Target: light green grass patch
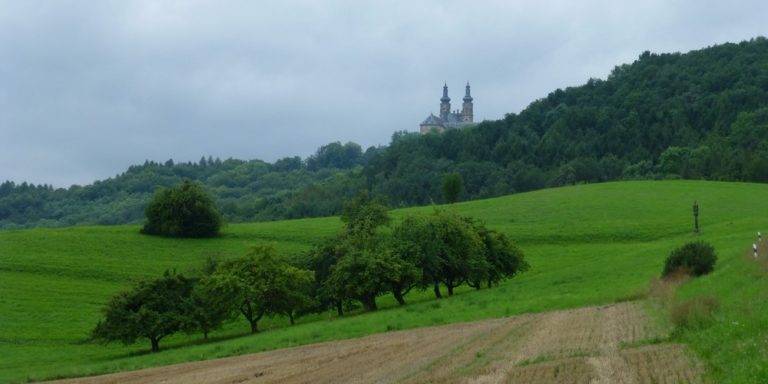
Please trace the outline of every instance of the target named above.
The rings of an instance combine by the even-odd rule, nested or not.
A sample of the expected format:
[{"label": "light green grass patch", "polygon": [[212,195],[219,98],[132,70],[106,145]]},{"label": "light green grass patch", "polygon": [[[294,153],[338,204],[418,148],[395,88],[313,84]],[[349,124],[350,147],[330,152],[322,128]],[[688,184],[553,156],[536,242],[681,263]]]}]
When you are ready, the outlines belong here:
[{"label": "light green grass patch", "polygon": [[[86,339],[100,317],[100,310],[113,294],[128,288],[135,279],[159,276],[167,268],[184,272],[196,269],[209,254],[225,258],[245,254],[252,243],[272,242],[285,257],[297,257],[314,243],[331,236],[342,226],[338,218],[329,218],[227,225],[219,239],[167,239],[139,235],[137,226],[85,227],[0,232],[0,370],[0,381],[21,381],[101,373],[219,357],[410,328],[609,303],[636,296],[661,272],[664,258],[674,248],[697,237],[713,243],[720,257],[713,275],[689,282],[681,291],[681,297],[714,293],[723,303],[715,324],[701,332],[682,333],[678,336],[704,358],[719,383],[757,378],[768,380],[768,373],[759,364],[766,360],[768,283],[742,255],[768,218],[764,196],[768,196],[768,185],[693,181],[646,181],[582,185],[540,191],[440,207],[484,220],[489,227],[504,232],[524,250],[532,270],[493,289],[474,290],[463,286],[454,297],[436,301],[430,292],[414,292],[406,296],[407,306],[400,308],[390,295],[378,298],[382,310],[368,314],[355,313],[338,319],[332,312],[300,318],[297,325],[289,328],[287,318],[264,319],[259,325],[263,333],[247,336],[248,325],[240,319],[213,333],[207,343],[198,335],[176,335],[161,342],[162,353],[147,353],[149,343],[142,341],[133,346],[91,344]],[[692,201],[700,203],[702,235],[693,235]],[[409,214],[429,214],[433,206],[393,211],[396,221]]]}]

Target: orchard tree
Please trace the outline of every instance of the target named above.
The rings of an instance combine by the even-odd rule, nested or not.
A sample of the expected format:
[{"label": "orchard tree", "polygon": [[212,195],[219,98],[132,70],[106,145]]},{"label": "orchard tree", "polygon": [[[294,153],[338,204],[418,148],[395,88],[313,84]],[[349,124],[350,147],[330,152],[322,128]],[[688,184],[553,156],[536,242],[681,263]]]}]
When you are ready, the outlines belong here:
[{"label": "orchard tree", "polygon": [[436,298],[442,297],[439,289],[440,271],[440,264],[439,251],[442,247],[441,240],[437,233],[433,220],[430,216],[409,216],[393,229],[393,243],[395,251],[404,259],[412,262],[418,271],[418,277],[417,286],[423,289],[433,286]]},{"label": "orchard tree", "polygon": [[122,293],[112,298],[104,310],[104,319],[100,321],[92,332],[93,338],[104,342],[119,341],[127,345],[133,343],[139,338],[147,338],[151,343],[151,348],[153,352],[159,351],[159,342],[165,337],[189,327],[191,323],[191,309],[190,299],[193,289],[194,281],[181,275],[166,271],[162,278],[151,280],[139,281],[131,291]]},{"label": "orchard tree", "polygon": [[311,296],[315,298],[315,302],[320,310],[324,310],[334,306],[339,317],[343,315],[343,305],[344,297],[339,296],[326,282],[330,277],[334,265],[340,260],[344,253],[344,247],[340,246],[342,238],[337,236],[314,246],[307,254],[306,266],[314,272],[314,279],[311,290]]},{"label": "orchard tree", "polygon": [[[483,244],[483,255],[488,264],[488,270],[484,275],[487,286],[489,288],[506,278],[510,278],[519,273],[529,269],[529,264],[525,261],[523,252],[516,246],[512,242],[507,236],[494,230],[488,229],[485,225],[480,222],[466,218],[467,222],[472,226],[480,238]],[[479,290],[484,281],[479,276],[468,279],[468,285]]]},{"label": "orchard tree", "polygon": [[223,221],[216,210],[213,198],[199,186],[186,179],[182,184],[174,188],[162,188],[156,192],[145,210],[146,221],[141,233],[172,237],[189,237],[196,238],[217,236]]},{"label": "orchard tree", "polygon": [[[315,271],[315,282],[314,293],[316,298],[327,307],[331,303],[335,306],[339,315],[343,313],[342,305],[345,300],[359,300],[366,310],[376,310],[375,298],[393,284],[392,280],[409,273],[408,268],[401,266],[390,251],[390,254],[382,237],[376,230],[389,222],[388,207],[382,197],[371,198],[367,192],[362,192],[345,203],[341,218],[345,227],[335,238],[315,246],[308,254],[308,263],[311,269]],[[401,296],[397,301],[404,303]]]},{"label": "orchard tree", "polygon": [[412,289],[418,287],[422,279],[422,271],[417,267],[419,260],[419,253],[417,247],[411,243],[398,241],[393,235],[388,242],[388,248],[394,269],[389,277],[389,284],[391,292],[400,305],[405,305],[404,296],[409,293]]},{"label": "orchard tree", "polygon": [[489,269],[489,264],[482,254],[483,246],[481,239],[471,226],[461,216],[445,211],[436,211],[432,218],[432,226],[439,241],[436,256],[439,261],[438,280],[447,286],[448,295],[452,297],[454,288],[472,279],[482,279],[486,277]]},{"label": "orchard tree", "polygon": [[337,297],[349,298],[359,300],[363,305],[364,310],[369,311],[377,310],[376,297],[390,290],[392,281],[396,279],[402,268],[406,268],[398,258],[386,250],[364,249],[350,249],[332,268],[330,276],[326,281],[325,289]]},{"label": "orchard tree", "polygon": [[337,260],[330,271],[323,290],[340,299],[354,299],[362,302],[364,310],[377,310],[376,297],[390,290],[401,305],[405,305],[404,296],[413,286],[418,277],[418,271],[413,263],[401,257],[403,253],[396,251],[390,238],[381,233],[377,232],[378,228],[389,223],[388,207],[383,197],[370,197],[366,191],[344,204],[344,210],[341,219],[345,223],[344,230],[337,237],[335,249]]},{"label": "orchard tree", "polygon": [[394,241],[402,257],[413,262],[420,274],[420,287],[425,288],[432,286],[436,297],[441,299],[440,284],[447,286],[449,296],[453,295],[453,289],[470,280],[483,280],[488,277],[489,264],[483,254],[483,245],[479,236],[466,219],[452,213],[444,211],[435,211],[432,215],[409,217],[393,230]]},{"label": "orchard tree", "polygon": [[386,225],[390,222],[386,200],[382,196],[370,197],[367,192],[362,192],[354,198],[348,201],[344,205],[343,212],[341,218],[345,225],[343,235],[356,246],[365,248],[369,246],[377,228],[381,226]]},{"label": "orchard tree", "polygon": [[224,322],[232,318],[236,312],[236,297],[230,295],[232,289],[218,283],[208,275],[201,278],[196,282],[190,297],[191,311],[190,315],[191,320],[186,329],[187,332],[199,331],[203,333],[204,339],[208,339],[208,334],[212,331],[221,328]]},{"label": "orchard tree", "polygon": [[225,292],[235,298],[237,308],[249,323],[252,333],[258,332],[258,322],[265,315],[271,316],[281,314],[288,315],[293,323],[293,314],[304,306],[308,305],[310,301],[309,294],[313,278],[312,271],[303,270],[291,265],[285,260],[276,255],[274,247],[270,245],[259,245],[253,247],[252,251],[244,257],[226,261],[222,263],[211,277],[213,283],[220,291]]}]

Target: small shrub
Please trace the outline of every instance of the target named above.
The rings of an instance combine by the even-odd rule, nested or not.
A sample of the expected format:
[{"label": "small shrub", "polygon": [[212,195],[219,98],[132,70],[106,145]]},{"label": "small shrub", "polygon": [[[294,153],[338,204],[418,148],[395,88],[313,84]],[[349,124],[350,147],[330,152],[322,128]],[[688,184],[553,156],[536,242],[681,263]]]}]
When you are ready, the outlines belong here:
[{"label": "small shrub", "polygon": [[690,299],[676,304],[671,307],[670,313],[671,319],[674,325],[679,328],[689,328],[693,329],[700,328],[707,325],[711,321],[712,315],[720,308],[720,302],[716,297],[710,296],[703,296]]},{"label": "small shrub", "polygon": [[662,276],[666,277],[681,273],[688,274],[692,276],[700,276],[711,272],[714,268],[716,261],[716,255],[713,246],[703,241],[694,241],[686,244],[672,251],[666,260],[664,270]]}]

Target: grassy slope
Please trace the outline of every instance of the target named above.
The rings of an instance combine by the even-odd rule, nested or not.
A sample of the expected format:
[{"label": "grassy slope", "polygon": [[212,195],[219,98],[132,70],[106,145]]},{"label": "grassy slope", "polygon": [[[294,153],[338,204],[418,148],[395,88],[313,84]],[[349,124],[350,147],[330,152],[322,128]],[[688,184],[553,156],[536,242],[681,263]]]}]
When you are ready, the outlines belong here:
[{"label": "grassy slope", "polygon": [[[756,263],[752,257],[751,244],[739,246],[724,239],[719,250],[721,258],[728,258],[727,262],[721,264],[713,275],[686,283],[678,293],[678,301],[700,296],[709,296],[717,298],[721,305],[710,323],[700,328],[684,329],[674,338],[691,346],[693,350],[707,362],[709,370],[714,382],[723,383],[768,383],[768,311],[768,247],[763,238],[760,260]],[[756,268],[758,262],[763,266]]]},{"label": "grassy slope", "polygon": [[[717,382],[754,382],[754,375],[768,381],[762,362],[768,357],[766,332],[768,280],[743,255],[768,214],[764,199],[768,185],[685,181],[625,182],[560,188],[454,205],[448,208],[482,219],[491,227],[504,231],[522,246],[533,269],[493,290],[471,291],[463,288],[454,298],[435,302],[427,293],[413,293],[405,298],[410,304],[399,309],[390,297],[381,297],[382,312],[336,318],[326,314],[303,319],[293,328],[284,319],[268,319],[263,326],[270,330],[254,336],[240,337],[248,328],[241,320],[212,335],[215,341],[203,343],[198,335],[180,335],[163,341],[164,353],[147,355],[145,342],[126,347],[119,345],[100,346],[85,342],[89,331],[99,318],[99,310],[112,294],[129,286],[131,279],[158,275],[167,267],[185,271],[194,268],[208,253],[229,256],[244,254],[249,244],[272,240],[284,255],[295,255],[320,239],[333,233],[341,223],[335,218],[227,226],[223,238],[210,240],[169,240],[137,235],[137,227],[96,227],[0,232],[0,357],[0,382],[114,371],[251,352],[325,340],[354,337],[376,332],[610,302],[642,292],[650,279],[659,274],[665,255],[673,248],[694,237],[691,233],[691,201],[697,199],[701,207],[702,238],[713,243],[721,256],[715,273],[684,286],[681,296],[708,294],[718,296],[724,304],[712,326],[705,329],[681,332],[678,336],[708,359]],[[429,207],[395,211],[395,217],[432,211]]]}]

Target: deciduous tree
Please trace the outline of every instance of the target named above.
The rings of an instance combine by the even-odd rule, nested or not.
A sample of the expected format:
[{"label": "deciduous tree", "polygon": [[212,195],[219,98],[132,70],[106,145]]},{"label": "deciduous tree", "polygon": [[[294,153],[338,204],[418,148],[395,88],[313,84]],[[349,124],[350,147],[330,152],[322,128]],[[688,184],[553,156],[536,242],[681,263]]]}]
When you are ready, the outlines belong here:
[{"label": "deciduous tree", "polygon": [[[529,265],[524,258],[523,252],[516,246],[512,242],[507,236],[494,230],[489,229],[482,223],[475,220],[468,220],[469,224],[473,227],[483,243],[483,249],[482,254],[487,262],[488,269],[485,274],[485,281],[489,289],[493,284],[497,284],[502,280],[506,278],[510,278],[519,273],[529,269]],[[468,279],[468,284],[473,287],[479,289],[484,281],[478,277]]]},{"label": "deciduous tree", "polygon": [[369,246],[377,228],[388,224],[390,220],[388,212],[389,209],[384,198],[380,196],[374,197],[370,197],[367,192],[362,192],[354,198],[345,203],[341,218],[345,225],[343,236],[355,246],[365,248]]},{"label": "deciduous tree", "polygon": [[258,245],[245,257],[230,260],[223,262],[212,276],[212,284],[216,285],[218,289],[237,298],[237,308],[249,323],[252,333],[256,333],[258,329],[258,322],[265,315],[274,315],[283,314],[287,315],[292,319],[294,312],[310,302],[309,293],[313,275],[311,271],[303,270],[291,265],[287,261],[276,254],[273,245]]},{"label": "deciduous tree", "polygon": [[212,198],[199,186],[187,180],[177,187],[168,189],[164,188],[157,191],[145,210],[146,222],[141,233],[174,237],[210,237],[218,235],[222,220],[217,212]]},{"label": "deciduous tree", "polygon": [[95,339],[107,342],[114,341],[120,341],[127,345],[142,337],[149,339],[153,353],[159,351],[159,343],[163,338],[188,327],[191,322],[191,309],[190,298],[192,294],[194,284],[193,280],[178,274],[166,271],[161,279],[143,280],[138,282],[131,291],[125,292],[113,297],[104,309],[104,319],[99,322],[91,334]]},{"label": "deciduous tree", "polygon": [[190,321],[185,330],[189,332],[199,331],[203,333],[204,339],[208,339],[208,334],[212,331],[220,328],[226,320],[232,318],[235,313],[237,306],[236,298],[230,294],[233,291],[225,286],[219,285],[209,275],[201,278],[196,282],[189,300],[191,305]]}]

